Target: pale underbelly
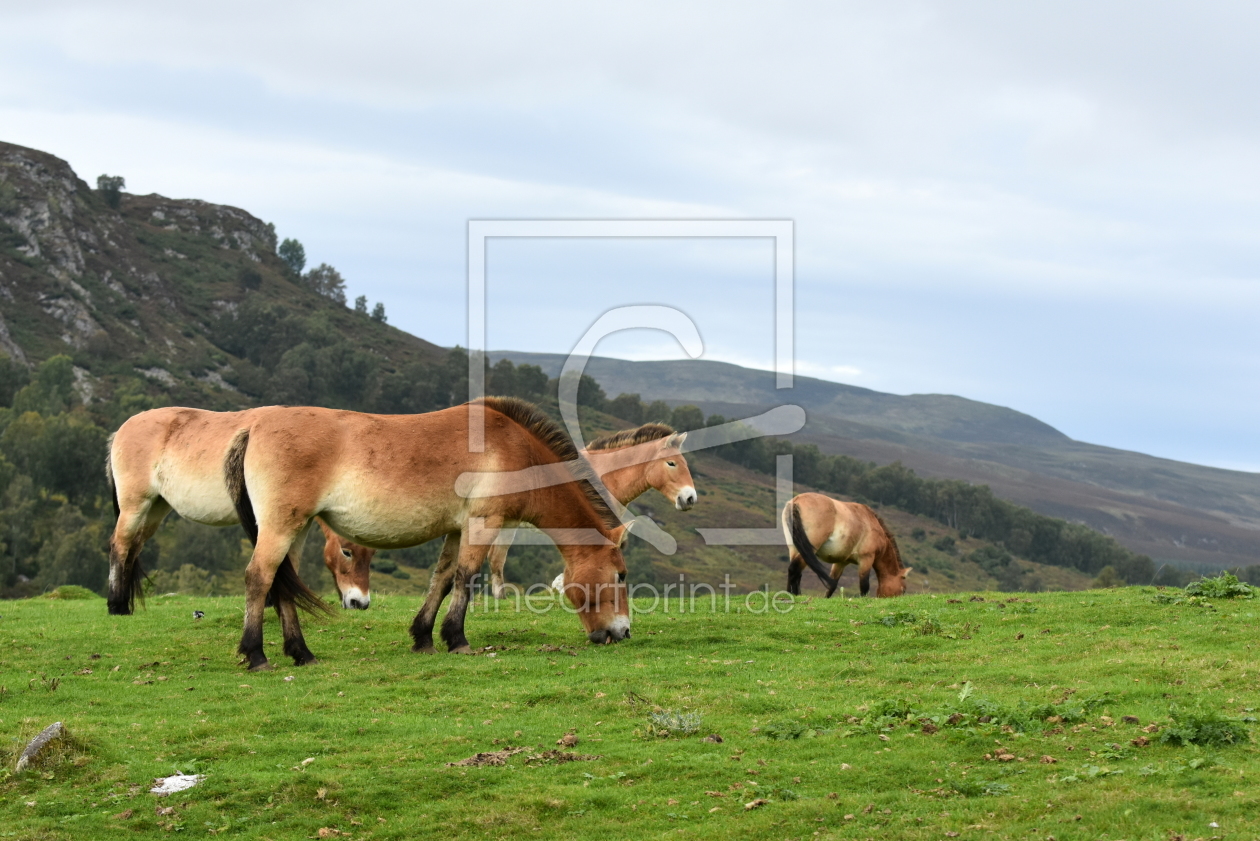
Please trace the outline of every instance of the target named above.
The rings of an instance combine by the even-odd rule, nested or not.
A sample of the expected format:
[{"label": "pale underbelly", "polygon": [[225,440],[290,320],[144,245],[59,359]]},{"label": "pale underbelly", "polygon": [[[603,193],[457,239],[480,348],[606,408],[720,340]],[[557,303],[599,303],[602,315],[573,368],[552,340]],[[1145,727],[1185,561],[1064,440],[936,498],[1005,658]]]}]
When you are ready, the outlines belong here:
[{"label": "pale underbelly", "polygon": [[206,483],[199,485],[171,483],[171,487],[163,488],[162,496],[180,516],[198,523],[214,526],[227,526],[239,523],[239,518],[225,487]]},{"label": "pale underbelly", "polygon": [[449,517],[436,517],[419,512],[407,514],[384,513],[360,509],[333,508],[324,510],[319,515],[335,532],[356,543],[376,549],[397,549],[421,544],[460,528],[460,524]]}]

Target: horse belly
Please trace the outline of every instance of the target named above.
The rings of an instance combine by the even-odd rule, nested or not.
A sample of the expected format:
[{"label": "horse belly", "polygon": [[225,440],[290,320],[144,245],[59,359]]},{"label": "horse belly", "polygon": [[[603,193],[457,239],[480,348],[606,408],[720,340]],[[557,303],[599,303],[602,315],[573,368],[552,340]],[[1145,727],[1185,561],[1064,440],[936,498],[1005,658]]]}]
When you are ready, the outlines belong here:
[{"label": "horse belly", "polygon": [[837,526],[819,548],[818,553],[819,557],[833,563],[843,563],[848,561],[852,556],[856,547],[852,535],[847,529]]},{"label": "horse belly", "polygon": [[207,472],[172,469],[160,470],[157,485],[160,494],[181,517],[203,524],[215,526],[228,526],[239,522],[235,507],[227,491],[224,477],[220,471]]},{"label": "horse belly", "polygon": [[338,485],[326,500],[319,515],[337,533],[359,544],[379,549],[394,549],[417,545],[461,528],[459,511],[443,501],[387,497],[356,490],[352,481]]}]

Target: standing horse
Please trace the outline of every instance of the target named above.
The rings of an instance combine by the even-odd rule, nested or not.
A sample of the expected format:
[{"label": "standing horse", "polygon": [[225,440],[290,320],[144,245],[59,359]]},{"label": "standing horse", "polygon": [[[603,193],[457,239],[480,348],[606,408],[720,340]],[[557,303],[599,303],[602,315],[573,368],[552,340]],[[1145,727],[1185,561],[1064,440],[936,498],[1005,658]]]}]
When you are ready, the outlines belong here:
[{"label": "standing horse", "polygon": [[[677,433],[669,426],[658,423],[649,423],[636,428],[610,434],[592,441],[582,453],[614,499],[626,505],[653,487],[672,502],[678,510],[688,510],[696,503],[697,495],[688,465],[680,450],[687,433]],[[516,535],[508,531],[491,549],[489,555],[493,598],[502,599],[506,594],[503,572],[508,552]]]},{"label": "standing horse", "polygon": [[[433,653],[433,628],[442,600],[453,596],[440,632],[451,653],[471,652],[463,627],[472,580],[501,528],[527,522],[549,533],[558,545],[566,563],[566,591],[593,643],[613,642],[629,636],[630,622],[621,545],[626,533],[591,482],[598,481],[565,433],[534,406],[511,398],[487,398],[477,403],[419,415],[376,415],[312,408],[263,408],[248,429],[238,432],[225,463],[225,475],[242,524],[255,540],[255,550],[246,572],[245,626],[239,649],[253,670],[270,668],[263,650],[263,606],[268,593],[276,590],[286,653],[299,665],[315,660],[301,634],[295,607],[312,601],[287,559],[293,543],[316,515],[334,531],[362,545],[378,548],[400,548],[447,536],[426,600],[411,626],[414,651]],[[484,420],[484,451],[470,452],[470,428],[477,414]]]},{"label": "standing horse", "polygon": [[[905,592],[907,575],[912,568],[902,567],[900,553],[895,539],[881,518],[869,507],[863,504],[837,501],[819,493],[804,493],[793,498],[783,510],[782,523],[789,548],[788,593],[800,595],[801,575],[806,564],[815,571],[827,586],[827,597],[831,597],[845,566],[852,563],[858,565],[861,595],[867,595],[869,588],[869,573],[873,567],[878,575],[877,597],[899,596]],[[832,563],[829,576],[822,561]]]},{"label": "standing horse", "polygon": [[[259,410],[216,412],[190,408],[170,407],[142,412],[127,420],[109,440],[106,473],[118,521],[110,541],[109,614],[132,614],[136,597],[141,596],[145,575],[137,556],[171,510],[194,522],[221,527],[240,522],[224,480],[223,463],[235,435],[250,424]],[[365,609],[369,604],[368,566],[372,558],[350,545],[351,564],[342,559],[335,565],[329,562],[330,552],[342,557],[343,542],[332,536],[325,545],[325,558],[345,608]],[[302,548],[299,542],[294,549],[295,566]]]}]

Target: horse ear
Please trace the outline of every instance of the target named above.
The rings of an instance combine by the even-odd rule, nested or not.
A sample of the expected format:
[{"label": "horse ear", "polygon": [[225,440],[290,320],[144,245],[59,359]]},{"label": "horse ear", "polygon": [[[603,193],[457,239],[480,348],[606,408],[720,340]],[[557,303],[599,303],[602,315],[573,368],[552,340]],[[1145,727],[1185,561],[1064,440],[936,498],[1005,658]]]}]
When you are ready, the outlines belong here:
[{"label": "horse ear", "polygon": [[670,448],[681,449],[682,446],[689,432],[676,432],[669,436],[665,441],[665,446]]},{"label": "horse ear", "polygon": [[904,578],[912,571],[913,567],[907,567],[899,574]]},{"label": "horse ear", "polygon": [[636,521],[631,520],[609,532],[609,538],[619,549],[623,547]]}]

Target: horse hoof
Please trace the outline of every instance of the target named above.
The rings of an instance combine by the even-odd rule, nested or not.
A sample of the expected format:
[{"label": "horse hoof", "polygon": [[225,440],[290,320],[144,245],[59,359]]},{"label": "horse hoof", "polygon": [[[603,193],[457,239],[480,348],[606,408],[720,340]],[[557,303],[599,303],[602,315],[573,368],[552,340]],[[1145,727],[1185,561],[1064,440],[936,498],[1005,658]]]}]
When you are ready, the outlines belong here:
[{"label": "horse hoof", "polygon": [[320,661],[314,657],[310,657],[312,658],[301,660],[295,660],[295,666],[319,665]]},{"label": "horse hoof", "polygon": [[492,597],[497,600],[501,600],[506,598],[506,588],[501,586],[492,587]]},{"label": "horse hoof", "polygon": [[455,648],[450,649],[449,653],[456,654],[473,654],[473,651],[469,645],[465,644]]},{"label": "horse hoof", "polygon": [[267,661],[263,661],[262,663],[250,667],[248,671],[252,672],[271,671],[274,667]]},{"label": "horse hoof", "polygon": [[426,646],[413,646],[412,651],[416,653],[431,654],[437,654],[436,649],[431,645]]}]

